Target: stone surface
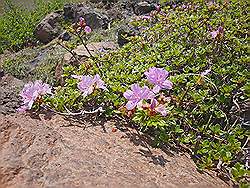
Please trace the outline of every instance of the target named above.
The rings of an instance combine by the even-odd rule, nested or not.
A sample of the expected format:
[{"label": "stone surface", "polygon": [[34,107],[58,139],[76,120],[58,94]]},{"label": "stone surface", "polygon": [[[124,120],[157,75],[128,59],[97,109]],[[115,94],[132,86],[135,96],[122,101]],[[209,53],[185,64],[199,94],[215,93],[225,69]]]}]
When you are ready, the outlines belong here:
[{"label": "stone surface", "polygon": [[42,43],[47,43],[51,41],[58,36],[61,32],[60,24],[59,23],[61,19],[62,21],[62,14],[59,12],[55,12],[48,15],[36,26],[35,31],[35,35],[39,41],[44,42]]},{"label": "stone surface", "polygon": [[145,1],[141,2],[140,2],[136,4],[134,9],[135,13],[135,14],[140,15],[146,14],[152,11],[153,10],[155,10],[155,6],[154,5],[149,3]]},{"label": "stone surface", "polygon": [[[109,50],[113,50],[117,49],[117,45],[115,43],[111,42],[94,42],[96,43],[91,43],[87,44],[87,47],[91,54],[93,55],[98,53],[102,53],[104,51]],[[83,57],[90,57],[90,55],[84,46],[85,45],[78,45],[73,51],[76,55],[76,56],[80,58]],[[73,57],[72,57],[71,53],[66,53],[64,56],[64,61],[67,65],[70,62]]]},{"label": "stone surface", "polygon": [[228,185],[213,174],[205,173],[202,174],[197,171],[194,162],[185,154],[181,155],[152,148],[149,144],[148,139],[145,135],[140,135],[134,130],[115,120],[111,121],[97,120],[91,117],[84,117],[81,122],[77,122],[76,119],[64,120],[61,116],[48,114],[42,114],[38,115],[30,114],[16,114],[11,116],[6,116],[0,115],[0,187],[19,187],[88,187],[144,187],[142,188],[191,187],[209,188],[218,187],[230,187]]},{"label": "stone surface", "polygon": [[82,17],[85,19],[87,25],[91,27],[93,29],[101,29],[99,28],[105,29],[107,28],[109,20],[106,14],[99,12],[93,8],[89,7],[84,4],[66,4],[64,7],[64,17],[67,19],[71,19],[77,22],[81,16]]},{"label": "stone surface", "polygon": [[12,76],[8,75],[4,75],[6,76],[0,77],[0,114],[7,114],[15,112],[18,107],[19,107],[20,101],[19,96],[19,92],[22,88],[24,84],[23,81],[17,79]]}]

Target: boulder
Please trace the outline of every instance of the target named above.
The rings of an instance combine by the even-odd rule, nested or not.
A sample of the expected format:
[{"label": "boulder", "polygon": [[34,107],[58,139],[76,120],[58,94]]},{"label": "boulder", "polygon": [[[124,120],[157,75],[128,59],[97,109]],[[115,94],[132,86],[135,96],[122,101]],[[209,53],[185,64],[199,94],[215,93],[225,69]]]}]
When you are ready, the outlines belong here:
[{"label": "boulder", "polygon": [[70,4],[65,4],[64,7],[63,11],[64,9],[64,17],[67,19],[74,19],[75,17],[75,13],[77,12],[77,8],[78,8],[76,4],[68,3]]},{"label": "boulder", "polygon": [[134,10],[135,14],[140,15],[146,14],[152,11],[153,10],[155,10],[155,5],[153,4],[151,4],[145,1],[141,2],[140,2],[136,4]]},{"label": "boulder", "polygon": [[75,17],[76,20],[79,20],[80,17],[83,17],[85,20],[87,25],[91,27],[93,29],[97,29],[101,28],[103,29],[107,29],[109,21],[108,17],[105,14],[97,12],[97,11],[84,7],[80,7],[77,11]]},{"label": "boulder", "polygon": [[88,7],[83,4],[66,4],[64,7],[64,15],[65,19],[71,19],[76,22],[78,21],[80,17],[83,17],[85,20],[87,25],[91,27],[93,29],[98,29],[100,28],[105,29],[109,26],[108,25],[109,20],[107,15],[103,13],[97,11],[92,8]]},{"label": "boulder", "polygon": [[70,34],[66,31],[64,31],[61,35],[60,33],[59,39],[63,40],[64,41],[69,41],[71,38]]},{"label": "boulder", "polygon": [[6,116],[0,115],[0,187],[9,188],[37,188],[41,187],[52,188],[100,187],[115,188],[131,187],[140,188],[150,188],[154,187],[163,188],[205,188],[232,187],[232,184],[227,184],[218,178],[215,173],[204,171],[204,173],[199,173],[192,159],[185,153],[181,155],[172,151],[164,151],[158,148],[153,148],[150,144],[150,138],[125,125],[120,121],[102,119],[97,116],[83,116],[79,123],[75,117],[66,121],[64,117],[47,113],[43,114],[15,114],[11,116]]},{"label": "boulder", "polygon": [[62,20],[62,16],[61,12],[55,12],[48,15],[36,26],[35,31],[35,36],[43,43],[47,43],[51,41],[58,36],[61,32],[60,24],[58,23]]}]

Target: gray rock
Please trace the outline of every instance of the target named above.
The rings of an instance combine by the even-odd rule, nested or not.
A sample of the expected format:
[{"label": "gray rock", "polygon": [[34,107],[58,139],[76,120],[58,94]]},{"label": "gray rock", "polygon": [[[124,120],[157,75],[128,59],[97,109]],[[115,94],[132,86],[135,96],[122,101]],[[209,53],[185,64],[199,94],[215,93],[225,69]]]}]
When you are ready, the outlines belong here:
[{"label": "gray rock", "polygon": [[20,107],[20,101],[19,92],[22,88],[24,84],[23,81],[17,79],[12,76],[8,75],[6,75],[0,78],[0,114],[7,114],[16,112],[17,108]]},{"label": "gray rock", "polygon": [[59,12],[55,12],[48,15],[36,26],[35,31],[35,36],[43,43],[47,43],[51,41],[58,36],[61,32],[60,24],[59,23],[62,19],[62,14]]},{"label": "gray rock", "polygon": [[76,4],[68,3],[70,4],[65,4],[64,7],[63,11],[64,9],[64,17],[67,19],[74,19],[75,17],[75,13],[77,12],[77,8],[78,8]]},{"label": "gray rock", "polygon": [[[114,50],[118,48],[118,47],[115,43],[111,42],[93,42],[95,43],[91,43],[87,44],[87,47],[90,53],[93,55],[99,54],[103,52],[104,51]],[[76,57],[82,58],[83,57],[90,57],[90,55],[84,46],[85,45],[79,45],[72,51],[75,53]],[[64,60],[65,64],[69,64],[73,61],[74,61],[73,57],[71,53],[66,53],[64,56]]]},{"label": "gray rock", "polygon": [[153,10],[155,10],[155,6],[154,5],[149,3],[145,1],[141,2],[140,2],[136,4],[134,10],[135,14],[140,15],[146,14],[152,11]]},{"label": "gray rock", "polygon": [[66,31],[64,31],[61,35],[60,33],[59,39],[63,40],[64,41],[69,41],[71,38],[70,34]]},{"label": "gray rock", "polygon": [[98,28],[106,29],[108,25],[109,20],[107,15],[103,13],[97,11],[92,8],[88,7],[83,4],[66,4],[64,7],[64,15],[65,19],[71,19],[77,22],[81,16],[82,17],[86,20],[87,25],[91,27],[93,29],[100,29]]},{"label": "gray rock", "polygon": [[86,24],[92,28],[93,29],[97,29],[101,28],[106,29],[108,25],[109,20],[107,16],[105,14],[101,13],[98,12],[92,9],[91,9],[84,7],[79,7],[78,11],[76,12],[75,19],[78,20],[79,20],[80,17],[82,17],[86,20]]},{"label": "gray rock", "polygon": [[117,37],[118,41],[117,39],[118,44],[120,47],[124,45],[129,42],[128,37],[135,36],[139,34],[139,31],[134,28],[126,26],[121,26],[118,30],[117,35]]}]

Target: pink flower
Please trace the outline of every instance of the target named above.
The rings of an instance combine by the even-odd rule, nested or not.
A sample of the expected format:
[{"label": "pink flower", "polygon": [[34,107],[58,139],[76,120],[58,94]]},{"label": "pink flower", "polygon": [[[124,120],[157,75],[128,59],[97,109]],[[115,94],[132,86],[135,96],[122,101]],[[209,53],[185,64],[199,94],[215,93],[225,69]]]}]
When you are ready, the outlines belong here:
[{"label": "pink flower", "polygon": [[79,18],[79,24],[81,28],[82,26],[82,28],[86,26],[86,23],[84,18],[82,17]]},{"label": "pink flower", "polygon": [[155,93],[157,93],[162,89],[172,89],[173,83],[171,81],[167,80],[168,75],[169,77],[169,72],[162,68],[158,68],[154,67],[152,68],[151,68],[146,72],[144,73],[146,76],[149,82],[155,85],[153,89],[154,94]]},{"label": "pink flower", "polygon": [[223,36],[224,34],[224,28],[221,26],[219,26],[217,30],[210,32],[212,38],[214,39],[219,36]]},{"label": "pink flower", "polygon": [[146,20],[152,19],[151,18],[151,16],[145,16],[147,15],[143,16],[142,15],[141,19]]},{"label": "pink flower", "polygon": [[90,76],[82,76],[72,75],[72,77],[80,80],[80,82],[78,84],[78,89],[82,91],[83,92],[83,96],[86,96],[92,93],[96,89],[102,89],[107,90],[107,87],[106,89],[105,84],[103,80],[102,81],[100,77],[97,73],[94,77],[94,78]]},{"label": "pink flower", "polygon": [[159,11],[160,13],[161,7],[160,5],[156,5],[155,8],[158,13]]},{"label": "pink flower", "polygon": [[167,114],[166,108],[165,105],[161,104],[160,105],[156,99],[152,99],[151,101],[150,108],[151,111],[160,113],[162,116],[166,116]]},{"label": "pink flower", "polygon": [[38,97],[47,94],[52,94],[51,91],[51,87],[47,84],[43,83],[42,81],[38,80],[33,83],[31,82],[25,85],[23,89],[20,94],[21,98],[22,96],[23,105],[18,110],[19,112],[23,112],[27,110],[32,108],[33,103],[37,100]]},{"label": "pink flower", "polygon": [[154,98],[154,93],[146,86],[145,85],[142,89],[138,84],[135,84],[131,85],[131,90],[127,90],[123,95],[128,101],[126,105],[126,107],[128,110],[132,110],[133,109],[137,106],[141,104],[142,100],[146,99],[150,99]]},{"label": "pink flower", "polygon": [[91,27],[87,26],[85,26],[84,31],[87,33],[91,33],[92,31]]},{"label": "pink flower", "polygon": [[218,30],[210,32],[212,38],[215,39],[216,38],[218,34]]}]

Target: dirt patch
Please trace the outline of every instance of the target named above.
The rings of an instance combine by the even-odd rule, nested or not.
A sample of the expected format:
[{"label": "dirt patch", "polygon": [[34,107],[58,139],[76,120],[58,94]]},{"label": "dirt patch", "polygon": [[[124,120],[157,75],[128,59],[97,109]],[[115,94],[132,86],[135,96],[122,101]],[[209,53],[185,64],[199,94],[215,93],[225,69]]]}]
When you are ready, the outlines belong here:
[{"label": "dirt patch", "polygon": [[159,149],[154,149],[142,141],[135,130],[128,127],[123,127],[116,129],[117,121],[110,121],[100,122],[87,118],[81,122],[66,121],[63,117],[57,115],[53,116],[41,115],[33,119],[28,115],[14,114],[11,116],[0,115],[0,184],[3,187],[228,187],[230,186],[218,178],[214,174],[204,173],[202,174],[197,171],[195,165],[187,154],[168,154]]}]

